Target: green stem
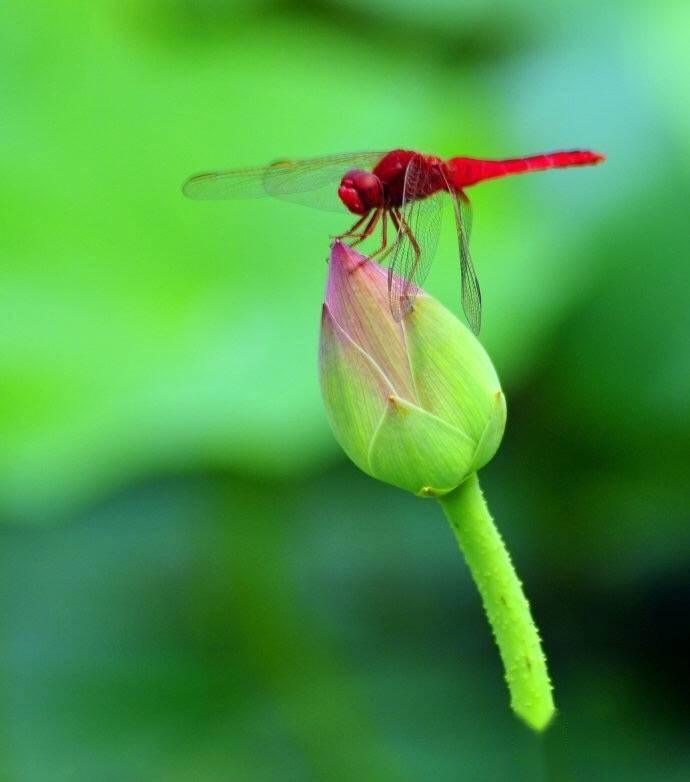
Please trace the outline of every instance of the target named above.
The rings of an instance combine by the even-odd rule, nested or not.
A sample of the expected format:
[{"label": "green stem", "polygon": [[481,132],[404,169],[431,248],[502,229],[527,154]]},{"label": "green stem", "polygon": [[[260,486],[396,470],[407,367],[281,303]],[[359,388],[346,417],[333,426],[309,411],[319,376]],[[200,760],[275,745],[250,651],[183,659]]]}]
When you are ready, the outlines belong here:
[{"label": "green stem", "polygon": [[475,473],[457,488],[440,500],[481,596],[503,662],[513,710],[534,730],[540,731],[546,728],[555,712],[551,686],[538,632],[527,601],[505,545],[490,515]]}]

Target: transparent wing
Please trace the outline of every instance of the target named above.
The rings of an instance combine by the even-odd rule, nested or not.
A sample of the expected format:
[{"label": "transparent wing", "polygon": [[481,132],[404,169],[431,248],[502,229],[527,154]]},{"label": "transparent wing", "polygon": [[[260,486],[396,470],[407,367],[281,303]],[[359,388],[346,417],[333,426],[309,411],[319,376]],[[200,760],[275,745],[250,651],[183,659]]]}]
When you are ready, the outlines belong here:
[{"label": "transparent wing", "polygon": [[478,279],[472,260],[469,247],[469,241],[472,222],[472,217],[469,199],[462,193],[458,198],[453,199],[455,211],[460,255],[461,279],[461,297],[462,307],[470,327],[477,336],[481,330],[482,304],[481,290]]},{"label": "transparent wing", "polygon": [[457,194],[462,218],[462,222],[466,233],[468,242],[471,240],[473,221],[473,211],[471,203],[464,191],[459,191]]},{"label": "transparent wing", "polygon": [[267,166],[206,172],[192,176],[182,185],[183,193],[188,197],[199,200],[209,200],[262,197],[268,195],[290,201],[323,209],[341,212],[344,207],[337,194],[337,188],[344,173],[353,168],[371,170],[386,153],[382,152],[368,152],[333,155],[293,161],[287,160],[277,161]]},{"label": "transparent wing", "polygon": [[425,164],[422,156],[415,156],[409,161],[405,174],[401,209],[392,211],[393,222],[397,222],[398,231],[388,275],[389,294],[391,311],[395,320],[400,321],[411,309],[418,291],[425,281],[435,254],[441,227],[443,190],[429,196],[425,195],[432,189],[430,167]]},{"label": "transparent wing", "polygon": [[469,240],[472,224],[472,213],[470,201],[464,192],[456,192],[444,173],[446,187],[451,195],[455,215],[459,249],[461,276],[461,299],[462,307],[471,330],[478,336],[481,326],[481,292],[478,279],[472,261],[469,248]]}]

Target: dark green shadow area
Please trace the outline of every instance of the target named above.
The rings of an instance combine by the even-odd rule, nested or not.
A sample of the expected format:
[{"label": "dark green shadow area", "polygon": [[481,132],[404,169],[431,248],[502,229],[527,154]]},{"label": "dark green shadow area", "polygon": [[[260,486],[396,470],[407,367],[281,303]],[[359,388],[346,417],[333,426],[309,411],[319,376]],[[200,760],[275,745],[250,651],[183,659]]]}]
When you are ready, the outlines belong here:
[{"label": "dark green shadow area", "polygon": [[[624,668],[612,653],[619,640],[610,629],[613,602],[623,604],[629,593],[550,583],[549,565],[535,563],[526,578],[552,660],[560,715],[545,739],[537,739],[510,714],[496,654],[475,592],[435,502],[409,500],[344,468],[298,484],[259,484],[216,475],[160,480],[131,489],[58,529],[4,529],[2,550],[2,597],[5,619],[2,659],[5,699],[13,720],[5,723],[8,779],[43,782],[103,777],[107,779],[396,780],[585,780],[605,769],[607,779],[652,781],[661,767],[667,780],[681,780],[683,736],[666,683],[646,681],[648,661],[639,649],[628,648]],[[518,544],[515,559],[523,564],[533,558]],[[590,639],[567,640],[584,628]],[[489,490],[502,495],[494,475]]]}]

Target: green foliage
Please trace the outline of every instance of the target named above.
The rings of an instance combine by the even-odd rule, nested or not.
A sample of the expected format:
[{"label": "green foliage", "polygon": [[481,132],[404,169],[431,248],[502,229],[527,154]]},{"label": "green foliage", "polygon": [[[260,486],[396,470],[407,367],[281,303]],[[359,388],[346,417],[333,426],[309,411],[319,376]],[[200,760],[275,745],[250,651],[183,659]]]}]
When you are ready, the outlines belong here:
[{"label": "green foliage", "polygon": [[[686,778],[681,622],[688,551],[690,380],[687,205],[689,197],[687,3],[531,3],[399,3],[376,7],[356,0],[299,5],[208,0],[43,3],[8,1],[0,18],[0,170],[0,502],[4,615],[0,778],[13,782],[110,779],[382,780],[537,779],[544,764],[553,779],[670,782]],[[501,156],[589,145],[608,154],[606,165],[488,183],[474,190],[473,254],[484,292],[483,339],[510,399],[511,426],[483,481],[530,595],[559,684],[560,718],[541,755],[503,714],[500,676],[471,586],[457,575],[457,554],[430,506],[360,481],[354,470],[330,468],[340,459],[319,400],[316,357],[328,238],[348,225],[347,218],[274,202],[199,204],[181,198],[180,182],[196,170],[267,162],[277,158],[401,145],[437,152]],[[459,312],[459,272],[449,213],[429,288],[446,306]]]}]

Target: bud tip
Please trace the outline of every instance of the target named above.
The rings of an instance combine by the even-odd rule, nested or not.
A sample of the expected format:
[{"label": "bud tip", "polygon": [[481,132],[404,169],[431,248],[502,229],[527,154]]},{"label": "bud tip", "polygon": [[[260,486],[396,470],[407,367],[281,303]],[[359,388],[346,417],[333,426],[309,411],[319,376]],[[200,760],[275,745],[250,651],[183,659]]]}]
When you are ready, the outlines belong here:
[{"label": "bud tip", "polygon": [[341,265],[346,272],[351,274],[359,268],[367,263],[367,258],[351,248],[338,239],[333,242],[331,253],[331,264],[336,265]]}]

